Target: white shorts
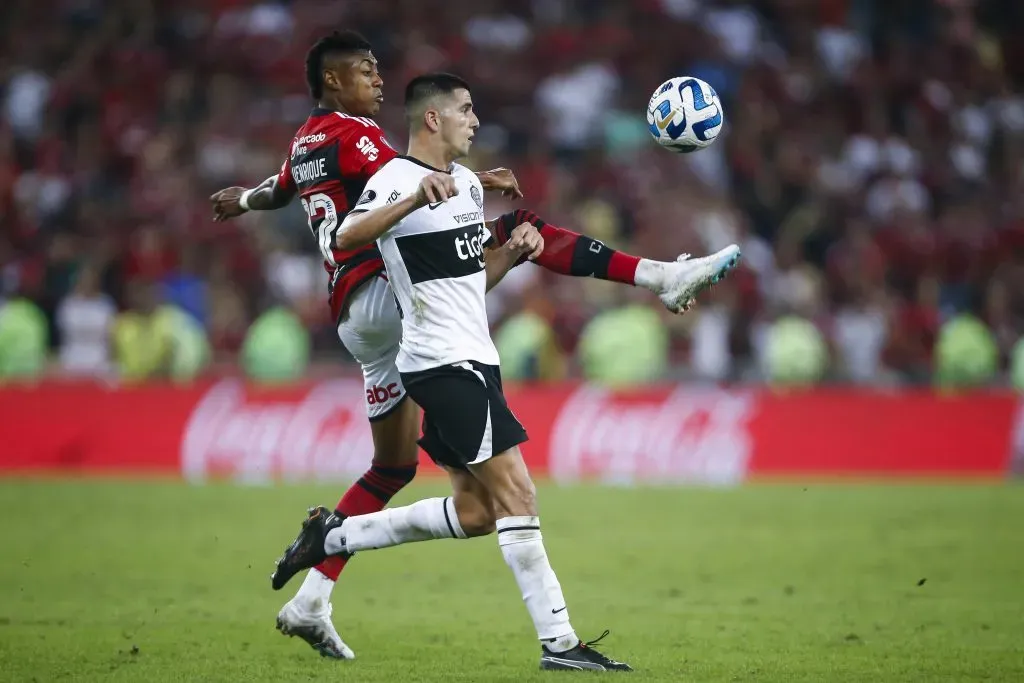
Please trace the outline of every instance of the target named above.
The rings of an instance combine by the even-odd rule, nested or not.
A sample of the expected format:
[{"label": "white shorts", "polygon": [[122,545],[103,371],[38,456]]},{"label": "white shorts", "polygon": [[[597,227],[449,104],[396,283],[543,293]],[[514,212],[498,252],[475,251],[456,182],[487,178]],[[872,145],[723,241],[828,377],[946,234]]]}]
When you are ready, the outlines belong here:
[{"label": "white shorts", "polygon": [[402,334],[402,325],[394,295],[387,281],[381,277],[376,277],[357,289],[352,296],[338,326],[339,337],[343,344],[361,366],[364,379],[367,413],[370,421],[380,420],[388,415],[404,400],[406,393],[396,366],[396,361]]}]

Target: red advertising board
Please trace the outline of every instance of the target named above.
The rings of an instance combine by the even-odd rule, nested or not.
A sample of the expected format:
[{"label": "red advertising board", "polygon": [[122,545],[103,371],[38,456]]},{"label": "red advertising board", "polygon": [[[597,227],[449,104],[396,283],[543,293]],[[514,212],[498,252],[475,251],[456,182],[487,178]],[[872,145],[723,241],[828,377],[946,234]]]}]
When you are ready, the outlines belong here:
[{"label": "red advertising board", "polygon": [[[1012,393],[976,394],[948,397],[928,392],[884,392],[843,389],[780,393],[765,389],[722,389],[687,386],[647,388],[633,392],[614,392],[585,384],[509,388],[509,402],[531,435],[523,450],[533,472],[566,481],[590,479],[621,483],[732,483],[752,477],[797,476],[1002,476],[1008,469],[1012,451],[1024,443],[1024,409]],[[154,386],[118,388],[88,383],[50,383],[31,388],[0,388],[0,472],[36,471],[96,474],[112,473],[180,475],[190,479],[227,478],[246,481],[350,479],[364,472],[372,451],[361,380],[341,379],[273,389],[253,387],[233,379],[195,387]]]}]

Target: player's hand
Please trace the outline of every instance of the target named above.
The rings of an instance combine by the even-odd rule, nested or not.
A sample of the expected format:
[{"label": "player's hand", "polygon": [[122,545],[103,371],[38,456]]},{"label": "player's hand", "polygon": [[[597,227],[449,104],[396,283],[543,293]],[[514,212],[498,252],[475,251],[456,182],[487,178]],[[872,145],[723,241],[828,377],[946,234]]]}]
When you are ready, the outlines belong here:
[{"label": "player's hand", "polygon": [[517,179],[510,169],[500,167],[487,171],[481,172],[477,174],[482,186],[485,191],[500,191],[502,195],[511,199],[518,199],[524,196],[519,187]]},{"label": "player's hand", "polygon": [[525,222],[514,228],[505,247],[519,255],[528,254],[529,260],[534,260],[542,254],[544,249],[544,242],[543,238],[535,226],[528,222]]},{"label": "player's hand", "polygon": [[442,172],[433,172],[422,179],[418,187],[416,197],[416,206],[421,207],[430,204],[438,204],[458,195],[458,191],[454,179],[450,174]]},{"label": "player's hand", "polygon": [[212,195],[210,199],[213,206],[214,216],[213,218],[215,222],[221,222],[242,215],[246,211],[240,206],[239,201],[246,188],[237,186],[223,189]]}]

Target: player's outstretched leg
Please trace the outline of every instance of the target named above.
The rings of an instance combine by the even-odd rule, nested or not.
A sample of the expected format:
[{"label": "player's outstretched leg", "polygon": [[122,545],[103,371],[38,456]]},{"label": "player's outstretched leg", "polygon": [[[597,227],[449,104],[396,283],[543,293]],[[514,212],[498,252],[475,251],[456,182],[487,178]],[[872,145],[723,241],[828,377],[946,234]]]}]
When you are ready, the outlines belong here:
[{"label": "player's outstretched leg", "polygon": [[549,562],[542,538],[534,487],[518,446],[477,464],[469,464],[470,470],[486,488],[494,501],[499,546],[507,565],[512,570],[542,645],[540,669],[558,670],[633,671],[629,665],[607,657],[592,647],[609,632],[591,642],[581,642],[570,623],[567,605],[558,580]]},{"label": "player's outstretched leg", "polygon": [[685,254],[673,262],[662,262],[638,257],[613,249],[594,239],[548,223],[529,210],[515,210],[496,219],[494,234],[499,243],[504,243],[515,227],[525,222],[533,224],[544,238],[544,252],[533,262],[551,271],[569,276],[590,277],[643,287],[653,292],[671,312],[679,314],[685,312],[700,293],[723,278],[740,260],[740,248],[734,244],[707,257],[692,259]]},{"label": "player's outstretched leg", "polygon": [[[329,552],[348,555],[346,528],[351,538],[353,550],[366,550],[404,543],[440,538],[465,538],[490,534],[495,530],[494,507],[486,490],[472,475],[464,471],[449,471],[454,496],[422,500],[412,505],[349,518],[321,507],[311,509],[299,535],[282,557],[272,578],[272,586],[279,588],[298,572],[322,562]],[[329,605],[325,616],[315,618],[302,611],[301,603],[294,599],[281,610],[278,619],[278,628],[283,634],[301,637],[322,655],[342,659],[354,659],[354,655],[334,629]],[[318,575],[317,571],[310,571],[309,575]]]},{"label": "player's outstretched leg", "polygon": [[321,506],[310,509],[298,535],[279,560],[271,579],[274,590],[280,589],[297,573],[320,564],[328,557],[396,546],[408,543],[439,539],[463,539],[491,534],[495,529],[493,506],[485,488],[466,471],[449,470],[454,496],[424,499],[407,506],[390,508],[373,513],[349,517]]},{"label": "player's outstretched leg", "polygon": [[[287,578],[321,557],[318,547],[327,546],[327,535],[333,530],[335,534],[332,547],[336,550],[345,544],[342,529],[346,521],[361,528],[362,543],[376,547],[384,547],[384,542],[373,540],[383,538],[395,542],[408,542],[433,538],[463,538],[487,535],[495,531],[494,506],[485,488],[466,470],[449,470],[454,496],[441,499],[431,499],[376,515],[365,515],[348,518],[336,512],[333,516],[324,506],[311,509],[297,539],[287,551],[272,579],[274,585],[283,585]],[[283,634],[301,637],[323,656],[341,659],[354,659],[354,653],[342,640],[333,626],[329,602],[325,615],[308,613],[299,599],[294,597],[281,611],[278,617],[278,628]],[[307,576],[319,576],[319,571],[311,570]],[[440,525],[439,510],[444,519],[444,525]]]}]

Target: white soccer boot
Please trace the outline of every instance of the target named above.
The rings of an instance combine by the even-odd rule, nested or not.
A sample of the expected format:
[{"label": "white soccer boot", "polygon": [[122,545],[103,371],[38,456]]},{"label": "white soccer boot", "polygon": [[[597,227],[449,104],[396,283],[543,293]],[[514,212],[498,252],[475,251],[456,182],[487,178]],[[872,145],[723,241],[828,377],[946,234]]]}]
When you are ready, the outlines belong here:
[{"label": "white soccer boot", "polygon": [[325,601],[317,601],[319,605],[310,607],[306,601],[296,597],[284,605],[277,617],[276,627],[283,635],[300,637],[324,657],[350,660],[355,658],[354,652],[342,641],[331,620],[332,604]]},{"label": "white soccer boot", "polygon": [[740,248],[734,244],[708,256],[694,259],[688,254],[681,255],[674,263],[664,264],[657,264],[662,269],[656,285],[651,288],[668,310],[677,314],[685,313],[695,302],[696,297],[707,288],[719,282],[739,263],[741,256]]}]

